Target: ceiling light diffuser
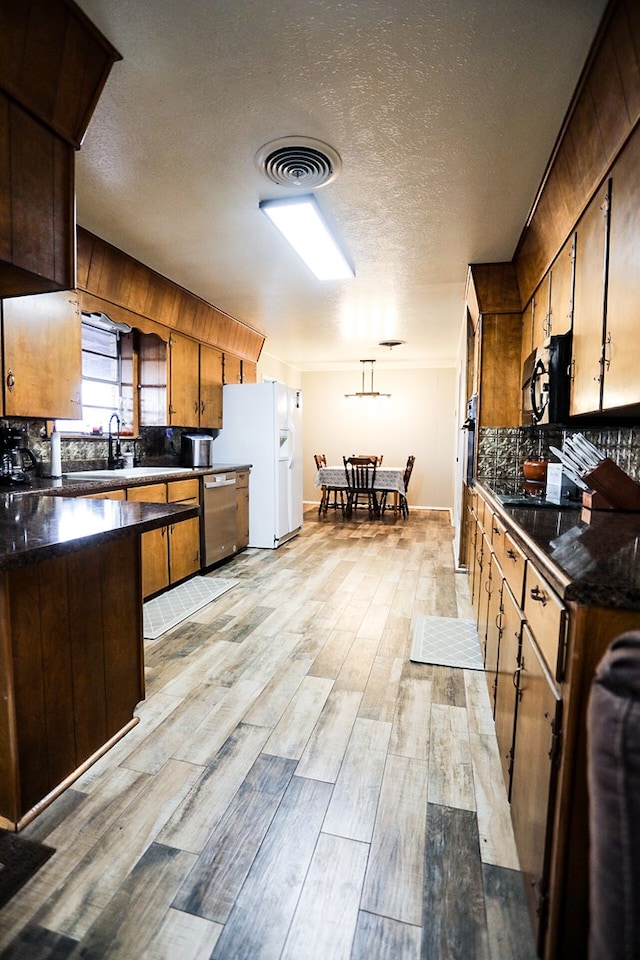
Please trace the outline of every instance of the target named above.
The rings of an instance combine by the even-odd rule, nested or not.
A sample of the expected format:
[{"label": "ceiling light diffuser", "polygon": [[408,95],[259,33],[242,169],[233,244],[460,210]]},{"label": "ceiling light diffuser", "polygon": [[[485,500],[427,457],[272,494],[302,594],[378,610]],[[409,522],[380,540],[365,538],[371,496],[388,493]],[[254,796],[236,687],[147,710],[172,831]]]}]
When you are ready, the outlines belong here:
[{"label": "ceiling light diffuser", "polygon": [[332,234],[313,195],[308,195],[301,197],[293,197],[275,200],[263,200],[258,205],[279,230],[294,250],[319,280],[352,279],[355,274]]}]

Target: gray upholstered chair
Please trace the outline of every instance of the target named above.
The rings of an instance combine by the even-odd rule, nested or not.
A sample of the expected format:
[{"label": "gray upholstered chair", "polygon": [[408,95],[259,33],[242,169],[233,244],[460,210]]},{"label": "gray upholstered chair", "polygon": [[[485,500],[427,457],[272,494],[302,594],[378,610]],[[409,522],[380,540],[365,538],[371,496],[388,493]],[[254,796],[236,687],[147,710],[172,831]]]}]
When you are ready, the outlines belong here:
[{"label": "gray upholstered chair", "polygon": [[590,917],[589,960],[630,960],[640,957],[640,630],[618,636],[611,644],[598,666],[591,690],[587,715],[587,735],[590,853]]}]

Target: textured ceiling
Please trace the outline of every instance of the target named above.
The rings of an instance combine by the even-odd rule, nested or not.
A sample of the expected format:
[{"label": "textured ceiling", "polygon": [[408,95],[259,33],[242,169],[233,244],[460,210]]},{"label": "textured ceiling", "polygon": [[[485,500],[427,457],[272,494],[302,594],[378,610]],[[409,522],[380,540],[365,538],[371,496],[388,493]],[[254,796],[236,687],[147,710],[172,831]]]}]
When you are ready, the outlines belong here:
[{"label": "textured ceiling", "polygon": [[[389,350],[376,344],[390,338],[407,341],[393,350],[393,365],[453,363],[457,353],[467,263],[511,259],[604,9],[603,0],[211,0],[78,0],[80,6],[124,56],[115,64],[91,123],[77,161],[77,218],[83,226],[266,335],[265,352],[303,370],[355,365],[364,357],[389,361]],[[356,269],[355,280],[320,284],[296,258],[257,207],[260,199],[289,195],[296,189],[275,186],[256,168],[255,154],[266,141],[292,135],[316,138],[336,148],[343,162],[339,177],[315,193]]]}]

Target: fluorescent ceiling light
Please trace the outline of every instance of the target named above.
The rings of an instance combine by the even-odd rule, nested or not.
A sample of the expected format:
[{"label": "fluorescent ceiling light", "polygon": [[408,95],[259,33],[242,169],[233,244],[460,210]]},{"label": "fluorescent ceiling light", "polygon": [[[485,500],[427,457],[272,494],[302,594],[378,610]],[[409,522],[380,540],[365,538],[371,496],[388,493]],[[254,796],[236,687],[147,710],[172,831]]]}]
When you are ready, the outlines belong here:
[{"label": "fluorescent ceiling light", "polygon": [[267,215],[300,257],[319,280],[351,279],[355,274],[333,237],[313,195],[275,200],[266,200],[259,203],[260,208]]}]

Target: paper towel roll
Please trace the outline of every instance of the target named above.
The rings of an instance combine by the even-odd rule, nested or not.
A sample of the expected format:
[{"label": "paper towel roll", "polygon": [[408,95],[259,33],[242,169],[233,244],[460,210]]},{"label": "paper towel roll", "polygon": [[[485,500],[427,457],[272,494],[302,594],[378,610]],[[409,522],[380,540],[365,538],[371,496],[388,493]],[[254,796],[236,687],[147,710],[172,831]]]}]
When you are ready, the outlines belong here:
[{"label": "paper towel roll", "polygon": [[62,477],[61,449],[60,434],[54,430],[51,435],[51,467],[50,471],[51,477]]}]

